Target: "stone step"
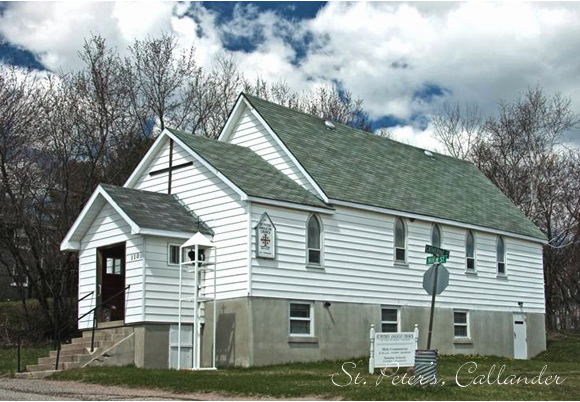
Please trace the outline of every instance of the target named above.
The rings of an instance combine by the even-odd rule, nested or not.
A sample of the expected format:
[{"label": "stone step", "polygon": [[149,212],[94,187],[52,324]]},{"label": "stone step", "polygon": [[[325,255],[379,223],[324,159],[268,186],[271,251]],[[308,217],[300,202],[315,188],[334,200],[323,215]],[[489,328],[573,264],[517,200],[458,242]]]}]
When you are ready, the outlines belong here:
[{"label": "stone step", "polygon": [[60,372],[62,370],[44,370],[46,371],[25,372],[19,373],[15,373],[15,378],[20,379],[42,379],[53,374],[57,372]]},{"label": "stone step", "polygon": [[[78,356],[80,355],[61,355],[59,358],[60,362],[77,362],[78,360]],[[56,361],[56,356],[52,357],[51,356],[47,357],[42,357],[38,359],[38,364],[54,364]]]},{"label": "stone step", "polygon": [[[26,367],[26,371],[33,372],[55,370],[55,363],[51,363],[47,364],[43,364],[31,365]],[[80,363],[76,362],[59,362],[59,370],[66,370],[80,367]]]},{"label": "stone step", "polygon": [[[88,351],[84,348],[79,348],[77,349],[61,349],[60,354],[60,356],[64,356],[82,354],[88,353]],[[49,357],[56,357],[57,353],[57,351],[50,351]]]},{"label": "stone step", "polygon": [[[85,343],[88,342],[90,343],[91,339],[92,339],[91,336],[87,336],[89,337],[84,337],[74,338],[71,340],[71,344]],[[97,341],[105,341],[110,340],[111,336],[112,335],[106,334],[95,334],[95,336],[94,340]]]},{"label": "stone step", "polygon": [[[61,346],[61,351],[66,350],[90,349],[91,347],[91,340],[83,342],[79,342],[72,344],[66,344]],[[96,348],[103,347],[109,345],[111,346],[115,343],[111,340],[100,340],[94,342],[94,348]]]},{"label": "stone step", "polygon": [[123,320],[117,320],[119,321],[101,322],[97,324],[97,329],[102,329],[114,327],[122,327],[125,325]]}]

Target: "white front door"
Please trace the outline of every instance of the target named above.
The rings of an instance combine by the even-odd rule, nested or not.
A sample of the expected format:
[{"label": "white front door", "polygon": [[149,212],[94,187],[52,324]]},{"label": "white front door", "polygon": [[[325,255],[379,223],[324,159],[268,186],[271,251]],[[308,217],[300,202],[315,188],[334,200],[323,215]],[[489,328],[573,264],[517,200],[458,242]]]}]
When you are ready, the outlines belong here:
[{"label": "white front door", "polygon": [[514,359],[527,359],[527,333],[526,326],[525,315],[520,313],[514,313],[513,317],[514,345]]}]

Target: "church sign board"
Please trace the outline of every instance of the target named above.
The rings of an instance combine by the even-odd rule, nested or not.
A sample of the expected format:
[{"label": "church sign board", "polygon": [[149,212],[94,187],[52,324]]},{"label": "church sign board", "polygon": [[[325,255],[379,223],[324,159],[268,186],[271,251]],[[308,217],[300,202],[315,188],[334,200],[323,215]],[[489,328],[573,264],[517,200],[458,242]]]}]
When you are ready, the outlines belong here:
[{"label": "church sign board", "polygon": [[264,212],[259,221],[256,227],[256,256],[259,258],[276,259],[276,229],[268,214]]},{"label": "church sign board", "polygon": [[376,333],[375,337],[374,354],[374,359],[375,367],[410,367],[414,365],[414,361],[416,345],[415,334],[412,332],[402,332],[398,333]]}]

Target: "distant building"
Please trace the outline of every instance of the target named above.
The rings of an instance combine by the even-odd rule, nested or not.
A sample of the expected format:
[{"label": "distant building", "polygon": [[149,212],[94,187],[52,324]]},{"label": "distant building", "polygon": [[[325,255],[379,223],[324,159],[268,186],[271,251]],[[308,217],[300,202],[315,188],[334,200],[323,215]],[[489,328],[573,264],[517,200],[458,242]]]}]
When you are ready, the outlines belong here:
[{"label": "distant building", "polygon": [[[368,354],[370,324],[385,332],[412,331],[415,324],[420,326],[420,347],[425,349],[430,299],[421,286],[428,243],[451,251],[446,266],[450,273],[449,286],[437,301],[433,347],[444,353],[486,354],[527,358],[545,350],[545,312],[542,247],[546,240],[542,232],[470,163],[346,127],[242,94],[217,141],[165,129],[123,187],[100,184],[62,243],[62,250],[79,252],[79,297],[95,292],[80,303],[79,317],[99,302],[130,286],[98,320],[111,320],[134,330],[134,364],[149,367],[176,367],[180,245],[199,231],[217,247],[207,251],[206,260],[217,257],[217,365],[255,366],[294,361],[346,358]],[[195,309],[185,301],[182,312],[182,366],[191,364],[191,351],[200,346],[202,364],[211,363],[214,302],[206,302],[199,311],[201,339],[198,343],[190,336]],[[182,271],[184,295],[207,294],[213,283],[213,269],[202,275],[196,288],[192,274]],[[92,327],[92,313],[79,323],[84,329]]]}]

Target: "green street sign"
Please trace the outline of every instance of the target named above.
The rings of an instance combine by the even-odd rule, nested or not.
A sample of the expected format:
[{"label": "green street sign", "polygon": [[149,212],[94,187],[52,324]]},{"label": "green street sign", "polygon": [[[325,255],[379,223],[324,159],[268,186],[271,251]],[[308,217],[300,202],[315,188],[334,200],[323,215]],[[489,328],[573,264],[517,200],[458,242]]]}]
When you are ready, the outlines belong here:
[{"label": "green street sign", "polygon": [[447,256],[443,255],[439,256],[431,256],[426,258],[426,265],[429,265],[437,263],[446,263],[447,261]]},{"label": "green street sign", "polygon": [[436,255],[449,257],[450,255],[450,251],[437,247],[429,245],[426,245],[425,248],[425,252],[427,253]]}]

